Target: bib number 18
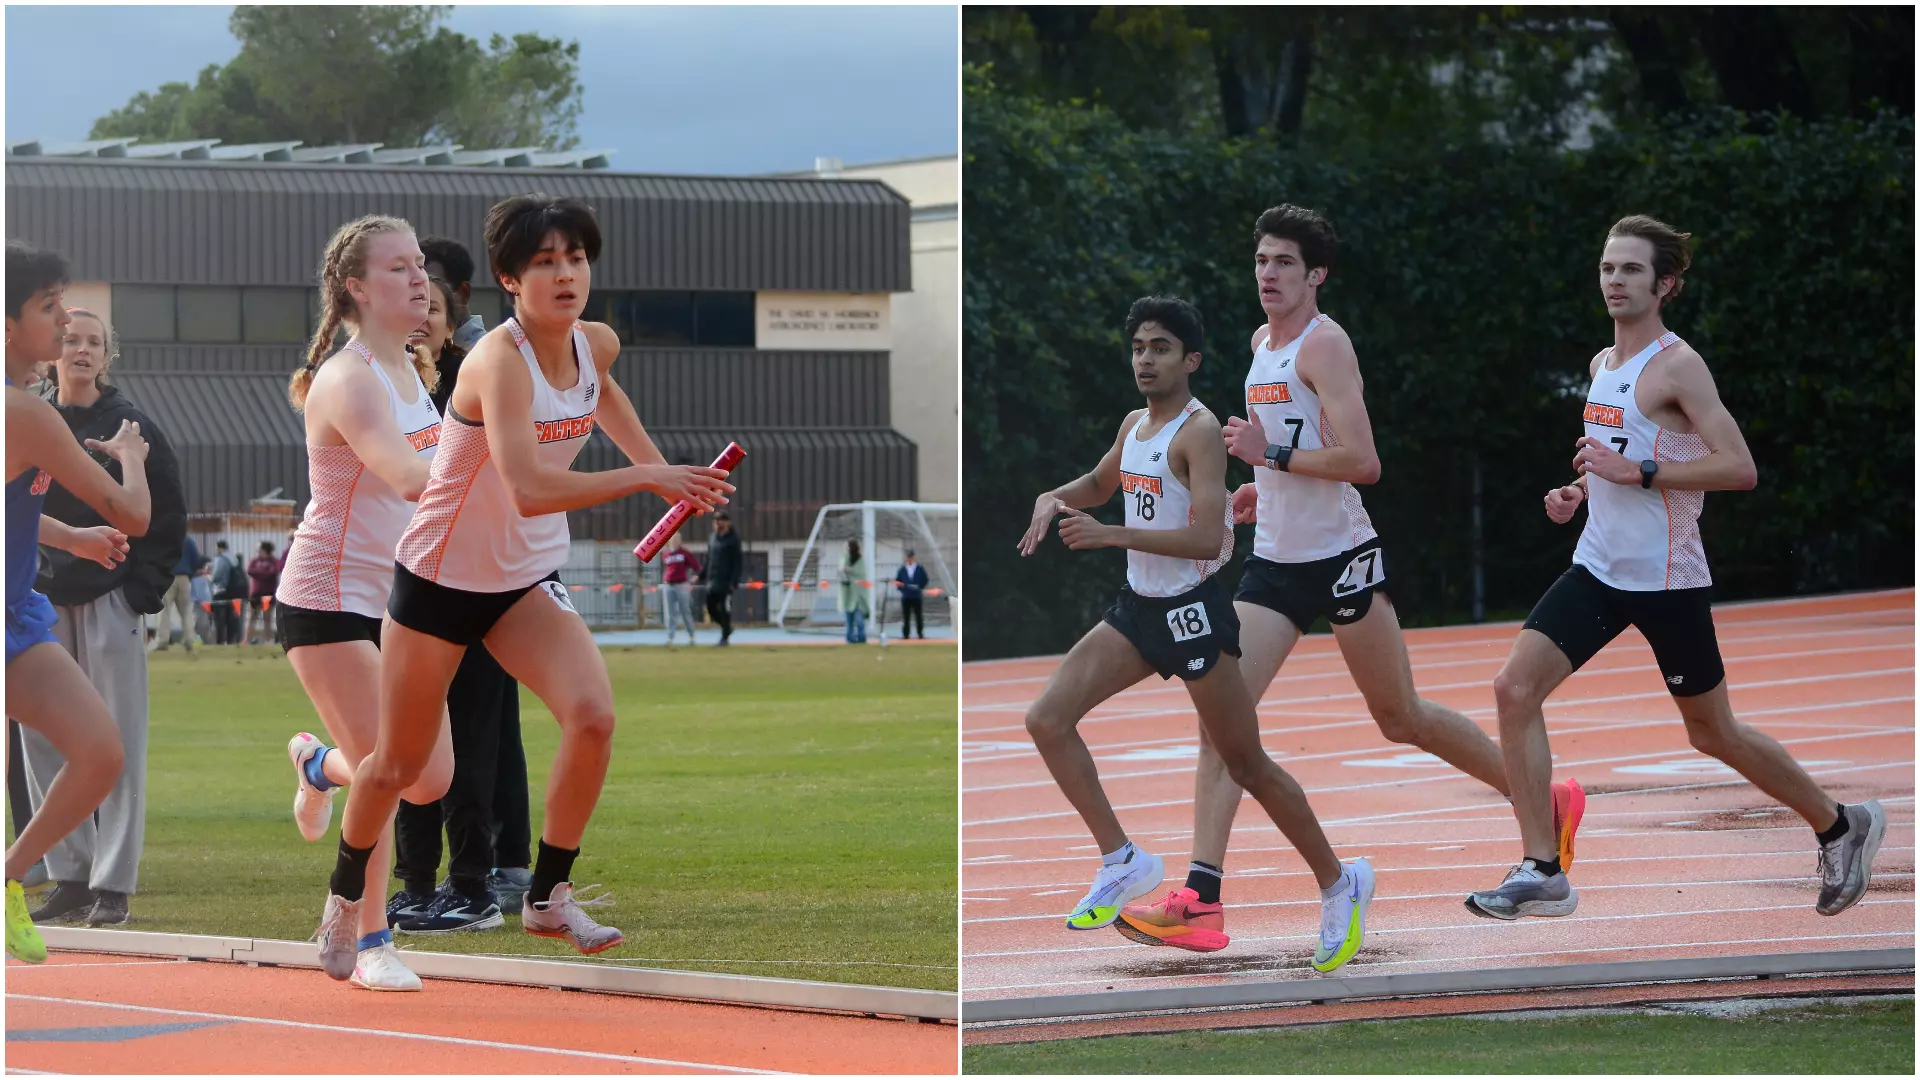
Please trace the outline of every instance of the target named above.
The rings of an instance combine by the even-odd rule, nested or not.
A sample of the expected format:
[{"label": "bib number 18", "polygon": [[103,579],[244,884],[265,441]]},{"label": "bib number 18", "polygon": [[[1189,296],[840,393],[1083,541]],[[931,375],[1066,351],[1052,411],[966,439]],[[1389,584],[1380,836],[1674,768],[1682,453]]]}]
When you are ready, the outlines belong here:
[{"label": "bib number 18", "polygon": [[1344,572],[1334,585],[1332,590],[1335,597],[1343,597],[1363,591],[1384,580],[1385,575],[1383,554],[1378,548],[1358,554],[1347,566]]},{"label": "bib number 18", "polygon": [[1178,643],[1209,635],[1211,630],[1204,603],[1196,603],[1167,612],[1167,621],[1174,640]]}]

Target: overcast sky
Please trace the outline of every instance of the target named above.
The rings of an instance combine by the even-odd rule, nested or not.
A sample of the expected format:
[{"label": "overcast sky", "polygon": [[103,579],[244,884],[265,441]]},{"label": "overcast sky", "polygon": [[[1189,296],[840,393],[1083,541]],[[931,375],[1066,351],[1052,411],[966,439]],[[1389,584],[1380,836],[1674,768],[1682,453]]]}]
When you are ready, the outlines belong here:
[{"label": "overcast sky", "polygon": [[[584,111],[578,123],[582,148],[614,150],[613,168],[634,171],[735,174],[807,170],[820,155],[854,163],[958,153],[958,20],[955,7],[578,7],[456,6],[448,25],[485,43],[492,33],[534,32],[579,42]],[[193,82],[204,65],[229,61],[239,49],[226,24],[231,7],[65,6],[6,8],[6,139],[83,140],[95,119],[169,80]]]}]

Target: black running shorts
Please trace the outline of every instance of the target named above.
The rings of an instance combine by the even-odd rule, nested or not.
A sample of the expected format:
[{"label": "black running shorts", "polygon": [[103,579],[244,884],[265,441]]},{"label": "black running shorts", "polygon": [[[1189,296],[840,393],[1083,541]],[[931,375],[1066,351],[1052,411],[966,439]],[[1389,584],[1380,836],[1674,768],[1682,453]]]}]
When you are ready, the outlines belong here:
[{"label": "black running shorts", "polygon": [[1307,633],[1318,617],[1325,616],[1333,624],[1344,625],[1359,621],[1369,612],[1375,591],[1385,592],[1386,566],[1380,538],[1376,537],[1331,558],[1302,563],[1279,563],[1253,556],[1247,559],[1235,600],[1256,604],[1281,613],[1302,633]]},{"label": "black running shorts", "polygon": [[1103,620],[1123,634],[1165,680],[1177,676],[1189,681],[1204,677],[1214,668],[1222,654],[1240,657],[1239,622],[1225,588],[1216,577],[1210,577],[1195,588],[1172,598],[1143,597],[1124,587]]},{"label": "black running shorts", "polygon": [[570,612],[576,611],[556,572],[529,586],[502,592],[484,593],[457,589],[424,579],[396,562],[394,583],[389,602],[389,615],[399,625],[467,648],[479,644],[513,605],[529,592],[539,588],[558,604]]},{"label": "black running shorts", "polygon": [[1583,566],[1573,565],[1550,587],[1533,609],[1524,626],[1548,636],[1578,670],[1629,625],[1636,627],[1649,643],[1671,695],[1687,698],[1711,691],[1725,679],[1711,613],[1709,587],[1653,591],[1626,591],[1604,584]]},{"label": "black running shorts", "polygon": [[276,621],[276,639],[285,652],[301,647],[365,640],[379,647],[383,620],[351,612],[308,609],[285,603],[276,603],[274,610]]}]

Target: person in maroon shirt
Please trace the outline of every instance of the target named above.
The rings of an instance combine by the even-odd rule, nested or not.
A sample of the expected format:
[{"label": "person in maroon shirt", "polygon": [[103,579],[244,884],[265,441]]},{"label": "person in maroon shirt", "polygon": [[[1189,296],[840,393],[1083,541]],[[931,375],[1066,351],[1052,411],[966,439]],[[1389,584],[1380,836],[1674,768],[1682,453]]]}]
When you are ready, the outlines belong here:
[{"label": "person in maroon shirt", "polygon": [[282,563],[275,555],[273,541],[263,541],[254,558],[247,563],[246,571],[251,582],[246,621],[241,640],[254,645],[253,629],[257,618],[264,636],[262,640],[272,641],[271,602],[276,590]]},{"label": "person in maroon shirt", "polygon": [[691,613],[691,577],[701,572],[701,562],[685,545],[677,534],[662,558],[662,585],[668,632],[667,644],[671,645],[674,639],[676,618],[686,626],[690,644],[696,644]]}]

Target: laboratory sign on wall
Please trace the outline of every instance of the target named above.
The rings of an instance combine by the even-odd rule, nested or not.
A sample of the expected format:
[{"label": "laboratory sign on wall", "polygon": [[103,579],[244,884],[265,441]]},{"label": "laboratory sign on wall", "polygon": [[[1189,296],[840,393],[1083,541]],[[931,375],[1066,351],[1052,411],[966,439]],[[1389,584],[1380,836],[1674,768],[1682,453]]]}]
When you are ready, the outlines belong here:
[{"label": "laboratory sign on wall", "polygon": [[763,350],[890,350],[890,293],[829,293],[761,292],[756,295],[756,346]]}]

